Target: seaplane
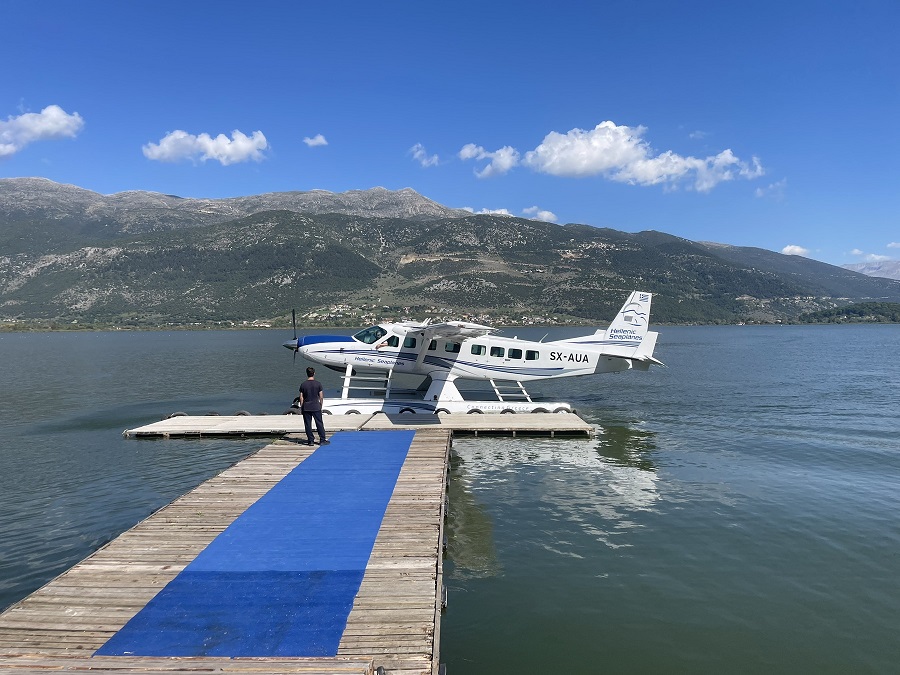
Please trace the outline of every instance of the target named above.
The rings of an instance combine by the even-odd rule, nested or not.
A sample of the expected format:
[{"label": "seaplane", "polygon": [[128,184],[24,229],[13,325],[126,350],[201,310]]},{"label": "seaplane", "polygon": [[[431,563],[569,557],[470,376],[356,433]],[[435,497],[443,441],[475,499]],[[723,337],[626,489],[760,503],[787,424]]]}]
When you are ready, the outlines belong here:
[{"label": "seaplane", "polygon": [[[523,383],[556,378],[585,376],[634,370],[647,371],[651,365],[665,365],[653,356],[658,333],[648,330],[652,296],[650,292],[633,291],[608,327],[583,336],[551,341],[535,341],[500,336],[493,327],[463,321],[382,323],[365,328],[352,335],[309,335],[297,338],[294,314],[294,338],[282,345],[308,360],[342,373],[343,381],[339,396],[326,397],[325,414],[420,413],[486,413],[575,412],[569,403],[534,401]],[[456,385],[459,380],[489,382],[497,399],[492,401],[466,399]],[[400,373],[424,376],[423,384],[416,390],[401,390],[391,387],[393,376]],[[366,390],[367,396],[353,395],[360,390]]]}]

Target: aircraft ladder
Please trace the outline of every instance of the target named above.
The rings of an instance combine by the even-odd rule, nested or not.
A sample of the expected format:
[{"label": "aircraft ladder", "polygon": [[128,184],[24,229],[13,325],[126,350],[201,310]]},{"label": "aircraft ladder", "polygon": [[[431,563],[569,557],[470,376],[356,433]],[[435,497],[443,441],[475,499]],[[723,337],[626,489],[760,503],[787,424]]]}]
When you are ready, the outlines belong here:
[{"label": "aircraft ladder", "polygon": [[[348,399],[351,390],[370,390],[376,392],[383,392],[385,398],[389,398],[391,389],[391,378],[393,370],[389,370],[386,376],[361,376],[352,374],[352,366],[348,364],[345,374],[342,376],[343,382],[341,398]],[[357,385],[356,382],[369,383],[378,383],[377,385],[373,384],[365,384]]]},{"label": "aircraft ladder", "polygon": [[523,400],[532,403],[532,399],[520,381],[503,380],[499,381],[490,378],[490,383],[499,401],[504,401]]}]

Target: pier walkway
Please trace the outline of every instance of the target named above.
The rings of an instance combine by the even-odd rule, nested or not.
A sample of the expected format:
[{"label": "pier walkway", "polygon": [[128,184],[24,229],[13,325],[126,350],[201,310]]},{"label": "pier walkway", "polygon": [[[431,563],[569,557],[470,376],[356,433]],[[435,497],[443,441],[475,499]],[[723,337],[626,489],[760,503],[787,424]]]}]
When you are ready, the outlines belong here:
[{"label": "pier walkway", "polygon": [[283,439],[272,443],[171,503],[0,615],[0,673],[26,674],[55,672],[144,673],[193,673],[202,672],[344,674],[355,673],[437,674],[442,600],[442,548],[450,433],[439,426],[412,430],[336,432],[329,446],[309,447]]}]

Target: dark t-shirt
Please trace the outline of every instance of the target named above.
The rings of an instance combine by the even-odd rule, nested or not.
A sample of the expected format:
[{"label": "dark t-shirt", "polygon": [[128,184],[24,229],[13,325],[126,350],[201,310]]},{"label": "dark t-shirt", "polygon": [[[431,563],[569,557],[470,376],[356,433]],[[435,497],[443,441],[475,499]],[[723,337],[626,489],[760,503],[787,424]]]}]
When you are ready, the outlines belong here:
[{"label": "dark t-shirt", "polygon": [[316,380],[305,380],[300,386],[300,391],[303,396],[303,400],[302,411],[318,411],[322,409],[319,399],[319,393],[323,391],[322,385]]}]

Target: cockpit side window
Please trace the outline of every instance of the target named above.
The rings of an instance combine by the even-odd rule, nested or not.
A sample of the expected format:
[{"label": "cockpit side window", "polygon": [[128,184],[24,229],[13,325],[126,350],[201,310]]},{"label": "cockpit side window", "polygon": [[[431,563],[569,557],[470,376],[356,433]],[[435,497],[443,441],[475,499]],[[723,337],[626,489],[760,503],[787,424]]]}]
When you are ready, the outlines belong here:
[{"label": "cockpit side window", "polygon": [[418,340],[414,337],[406,337],[404,340],[403,347],[409,349],[415,348]]},{"label": "cockpit side window", "polygon": [[366,344],[373,344],[385,335],[387,334],[387,331],[379,326],[372,326],[361,331],[352,336],[353,338]]},{"label": "cockpit side window", "polygon": [[390,347],[399,347],[399,337],[395,335],[391,335],[386,341],[385,339],[385,344]]}]

